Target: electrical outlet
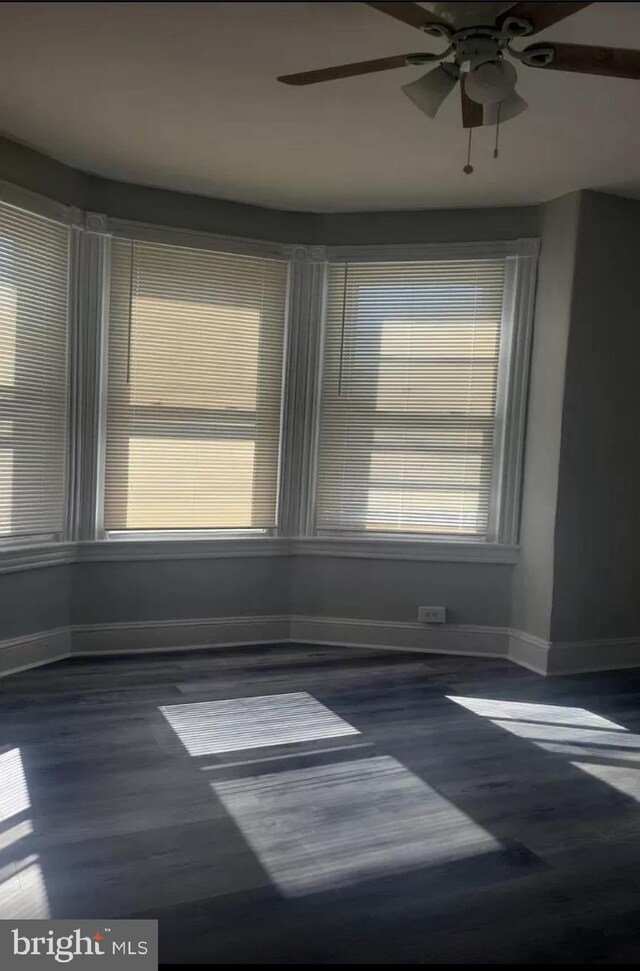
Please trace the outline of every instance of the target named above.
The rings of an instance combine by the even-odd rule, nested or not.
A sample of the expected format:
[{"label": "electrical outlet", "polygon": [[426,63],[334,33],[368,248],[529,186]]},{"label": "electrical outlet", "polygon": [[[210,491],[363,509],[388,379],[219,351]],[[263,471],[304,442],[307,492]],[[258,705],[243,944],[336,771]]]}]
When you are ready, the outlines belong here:
[{"label": "electrical outlet", "polygon": [[443,606],[420,606],[418,609],[418,622],[424,624],[442,624],[446,623],[446,608]]}]

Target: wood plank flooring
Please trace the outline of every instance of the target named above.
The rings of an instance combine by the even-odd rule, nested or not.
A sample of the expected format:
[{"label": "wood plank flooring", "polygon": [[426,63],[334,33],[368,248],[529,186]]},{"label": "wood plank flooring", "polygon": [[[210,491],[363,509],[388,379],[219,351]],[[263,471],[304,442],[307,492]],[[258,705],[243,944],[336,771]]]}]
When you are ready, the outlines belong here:
[{"label": "wood plank flooring", "polygon": [[158,917],[162,963],[632,963],[640,958],[640,670],[544,679],[502,661],[304,646],[267,647],[62,662],[0,681],[0,918],[23,916],[73,918]]}]

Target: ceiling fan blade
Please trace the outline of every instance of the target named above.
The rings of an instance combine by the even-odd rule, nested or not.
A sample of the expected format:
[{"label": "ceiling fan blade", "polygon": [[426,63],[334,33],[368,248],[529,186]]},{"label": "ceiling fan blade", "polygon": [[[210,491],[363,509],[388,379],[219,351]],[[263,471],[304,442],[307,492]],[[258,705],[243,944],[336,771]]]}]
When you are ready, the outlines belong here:
[{"label": "ceiling fan blade", "polygon": [[283,83],[291,85],[305,85],[337,79],[350,77],[383,71],[407,66],[408,58],[425,58],[424,51],[416,54],[405,54],[392,57],[356,62],[323,69],[288,75],[278,77],[277,80]]},{"label": "ceiling fan blade", "polygon": [[392,2],[382,3],[373,2],[365,4],[402,22],[419,29],[432,25],[449,27],[446,22],[435,14],[416,3],[408,2]]},{"label": "ceiling fan blade", "polygon": [[527,55],[534,54],[537,49],[549,48],[553,49],[553,58],[548,64],[536,63],[525,58],[524,62],[530,66],[543,67],[547,69],[622,78],[640,79],[640,51],[629,49],[562,43],[531,45],[524,50]]},{"label": "ceiling fan blade", "polygon": [[479,127],[483,126],[483,106],[473,101],[467,96],[465,88],[465,77],[462,77],[460,85],[463,129]]},{"label": "ceiling fan blade", "polygon": [[503,13],[497,20],[498,27],[502,25],[506,19],[515,17],[525,20],[533,26],[533,33],[536,33],[578,12],[592,3],[588,2],[552,2],[548,2],[531,0],[533,2],[519,2]]}]

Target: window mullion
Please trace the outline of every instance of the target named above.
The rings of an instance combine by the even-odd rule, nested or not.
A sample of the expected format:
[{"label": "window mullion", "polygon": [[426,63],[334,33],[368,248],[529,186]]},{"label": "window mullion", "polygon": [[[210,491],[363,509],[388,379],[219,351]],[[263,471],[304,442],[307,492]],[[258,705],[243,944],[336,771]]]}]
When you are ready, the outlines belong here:
[{"label": "window mullion", "polygon": [[287,351],[282,423],[278,528],[281,536],[311,536],[314,530],[315,472],[316,460],[320,377],[322,351],[322,332],[327,280],[327,262],[324,247],[295,247],[291,255]]},{"label": "window mullion", "polygon": [[98,534],[101,507],[102,485],[101,455],[103,450],[102,417],[102,371],[106,356],[103,339],[108,303],[110,253],[111,240],[108,232],[106,216],[86,212],[72,229],[70,263],[70,338],[69,371],[70,377],[69,400],[69,459],[67,481],[67,538],[72,541],[93,540]]}]

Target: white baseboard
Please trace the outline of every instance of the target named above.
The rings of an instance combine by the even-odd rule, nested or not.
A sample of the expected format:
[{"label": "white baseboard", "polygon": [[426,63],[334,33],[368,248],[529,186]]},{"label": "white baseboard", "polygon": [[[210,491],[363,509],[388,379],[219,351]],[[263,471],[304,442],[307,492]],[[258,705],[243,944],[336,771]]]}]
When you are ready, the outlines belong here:
[{"label": "white baseboard", "polygon": [[234,647],[279,643],[303,643],[429,653],[508,658],[508,631],[502,628],[467,625],[448,625],[441,627],[427,627],[416,623],[377,621],[362,619],[288,616],[287,615],[131,622],[74,626],[17,638],[0,644],[0,676],[70,657],[84,657]]},{"label": "white baseboard", "polygon": [[285,616],[257,616],[247,617],[152,621],[74,626],[72,630],[72,656],[87,656],[145,652],[149,653],[182,649],[247,646],[270,643],[285,643],[289,641],[289,618]]},{"label": "white baseboard", "polygon": [[611,639],[552,643],[524,632],[507,628],[470,625],[427,626],[409,622],[327,617],[278,615],[133,622],[73,626],[17,637],[0,643],[0,677],[73,656],[85,657],[134,653],[145,653],[289,643],[315,644],[351,648],[362,648],[507,659],[540,675],[560,675],[640,666],[640,638]]},{"label": "white baseboard", "polygon": [[0,642],[0,677],[48,664],[70,657],[72,649],[71,640],[71,629],[67,627],[20,636]]},{"label": "white baseboard", "polygon": [[548,674],[548,659],[550,646],[548,642],[531,634],[511,629],[508,633],[508,656],[511,661],[538,674],[544,675]]},{"label": "white baseboard", "polygon": [[569,642],[555,642],[550,645],[547,674],[556,675],[593,672],[640,667],[640,636],[630,638],[610,638]]},{"label": "white baseboard", "polygon": [[501,658],[507,658],[508,642],[508,633],[505,628],[468,625],[457,625],[427,626],[416,623],[359,619],[292,616],[290,638],[293,643],[311,643],[327,645],[384,649]]},{"label": "white baseboard", "polygon": [[640,667],[640,637],[628,638],[607,638],[591,640],[563,642],[548,641],[523,632],[512,630],[509,637],[509,659],[537,673],[544,675],[565,675]]}]

